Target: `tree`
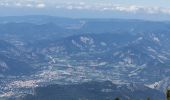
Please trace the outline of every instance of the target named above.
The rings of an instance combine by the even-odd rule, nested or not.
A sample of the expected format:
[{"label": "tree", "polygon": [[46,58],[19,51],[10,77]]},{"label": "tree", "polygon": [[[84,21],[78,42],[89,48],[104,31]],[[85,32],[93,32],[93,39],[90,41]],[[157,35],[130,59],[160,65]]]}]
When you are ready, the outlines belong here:
[{"label": "tree", "polygon": [[150,100],[150,97],[147,97],[147,100]]},{"label": "tree", "polygon": [[170,90],[167,90],[166,96],[167,94],[167,100],[170,100]]},{"label": "tree", "polygon": [[116,97],[115,100],[120,100],[119,97]]}]

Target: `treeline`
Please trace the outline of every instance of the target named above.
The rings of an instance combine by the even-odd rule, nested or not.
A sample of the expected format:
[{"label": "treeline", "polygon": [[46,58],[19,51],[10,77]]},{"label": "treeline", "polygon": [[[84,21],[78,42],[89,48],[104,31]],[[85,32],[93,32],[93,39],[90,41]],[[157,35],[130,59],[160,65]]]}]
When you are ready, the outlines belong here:
[{"label": "treeline", "polygon": [[[128,98],[128,100],[139,100],[140,97],[140,100],[165,100],[165,94],[159,91],[143,86],[137,86],[137,88],[133,87],[133,85],[129,87],[132,88],[130,90],[129,88],[128,89],[126,85],[124,86],[119,87],[111,82],[110,81],[107,81],[103,82],[90,82],[78,84],[62,85],[57,84],[55,85],[51,85],[44,87],[39,87],[35,88],[34,93],[33,95],[26,95],[19,99],[16,100],[127,100],[127,96]],[[131,90],[132,89],[133,89],[133,91]]]},{"label": "treeline", "polygon": [[[166,100],[170,100],[170,90],[167,90],[166,95]],[[122,100],[118,97],[116,97],[115,100]],[[149,96],[146,100],[151,100]]]}]

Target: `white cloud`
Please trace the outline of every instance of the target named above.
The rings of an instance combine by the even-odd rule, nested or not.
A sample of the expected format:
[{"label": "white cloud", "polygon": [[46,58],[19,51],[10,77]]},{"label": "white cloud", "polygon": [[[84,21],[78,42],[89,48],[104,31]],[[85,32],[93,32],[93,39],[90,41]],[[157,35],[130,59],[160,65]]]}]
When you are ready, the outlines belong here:
[{"label": "white cloud", "polygon": [[29,7],[33,7],[33,5],[31,4],[27,4],[24,6]]},{"label": "white cloud", "polygon": [[18,2],[14,4],[16,5],[14,6],[21,7],[22,5],[22,4]]},{"label": "white cloud", "polygon": [[0,6],[7,7],[11,5],[7,2],[2,2],[1,1]]},{"label": "white cloud", "polygon": [[85,5],[85,2],[79,2],[80,5]]},{"label": "white cloud", "polygon": [[72,10],[74,8],[72,7],[74,6],[70,5],[66,7],[68,10]]},{"label": "white cloud", "polygon": [[128,5],[112,4],[95,4],[91,5],[86,3],[71,3],[64,5],[64,3],[62,8],[66,8],[70,10],[78,9],[79,10],[89,10],[104,11],[114,11],[112,12],[117,11],[123,12],[134,13],[141,13],[154,14],[158,14],[158,13],[162,14],[166,14],[170,15],[170,8],[156,7],[139,6],[135,5]]},{"label": "white cloud", "polygon": [[37,8],[41,8],[50,7],[52,9],[60,9],[77,10],[86,10],[103,11],[111,11],[115,12],[119,11],[119,12],[136,13],[141,13],[152,14],[156,14],[160,13],[161,14],[165,14],[170,15],[170,8],[158,7],[148,6],[142,5],[144,6],[134,5],[130,5],[110,3],[101,2],[93,3],[88,2],[84,0],[74,0],[76,1],[68,0],[53,0],[49,1],[45,0],[0,0],[0,7],[26,7]]},{"label": "white cloud", "polygon": [[38,8],[45,8],[47,6],[43,3],[40,3],[35,6]]}]

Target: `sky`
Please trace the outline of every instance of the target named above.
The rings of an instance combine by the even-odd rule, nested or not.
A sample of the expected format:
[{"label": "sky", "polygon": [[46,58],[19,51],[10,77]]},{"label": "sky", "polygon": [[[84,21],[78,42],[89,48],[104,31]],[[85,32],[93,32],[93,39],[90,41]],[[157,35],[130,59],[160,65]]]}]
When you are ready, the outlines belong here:
[{"label": "sky", "polygon": [[26,15],[32,15],[36,14],[47,15],[51,15],[69,17],[90,17],[94,18],[99,17],[107,17],[111,18],[114,17],[135,18],[140,18],[161,19],[169,19],[170,21],[170,0],[0,0],[0,16],[5,16]]}]

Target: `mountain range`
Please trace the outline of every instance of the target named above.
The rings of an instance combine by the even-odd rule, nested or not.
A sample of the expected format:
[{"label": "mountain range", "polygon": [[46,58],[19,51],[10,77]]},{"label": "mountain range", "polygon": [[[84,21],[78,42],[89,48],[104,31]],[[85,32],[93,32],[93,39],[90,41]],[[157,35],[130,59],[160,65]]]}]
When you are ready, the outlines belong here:
[{"label": "mountain range", "polygon": [[[126,87],[127,85],[134,84],[138,86],[142,85],[156,91],[155,94],[159,91],[163,92],[169,85],[170,79],[169,70],[170,58],[170,22],[162,22],[138,20],[110,19],[80,19],[62,18],[47,16],[23,16],[21,17],[4,17],[0,18],[0,80],[0,97],[20,96],[23,94],[29,94],[33,92],[32,88],[47,86],[54,84],[61,85],[66,84],[66,88],[75,84],[81,84],[93,81],[111,81],[116,86],[122,85]],[[141,92],[145,95],[148,93]]]}]

